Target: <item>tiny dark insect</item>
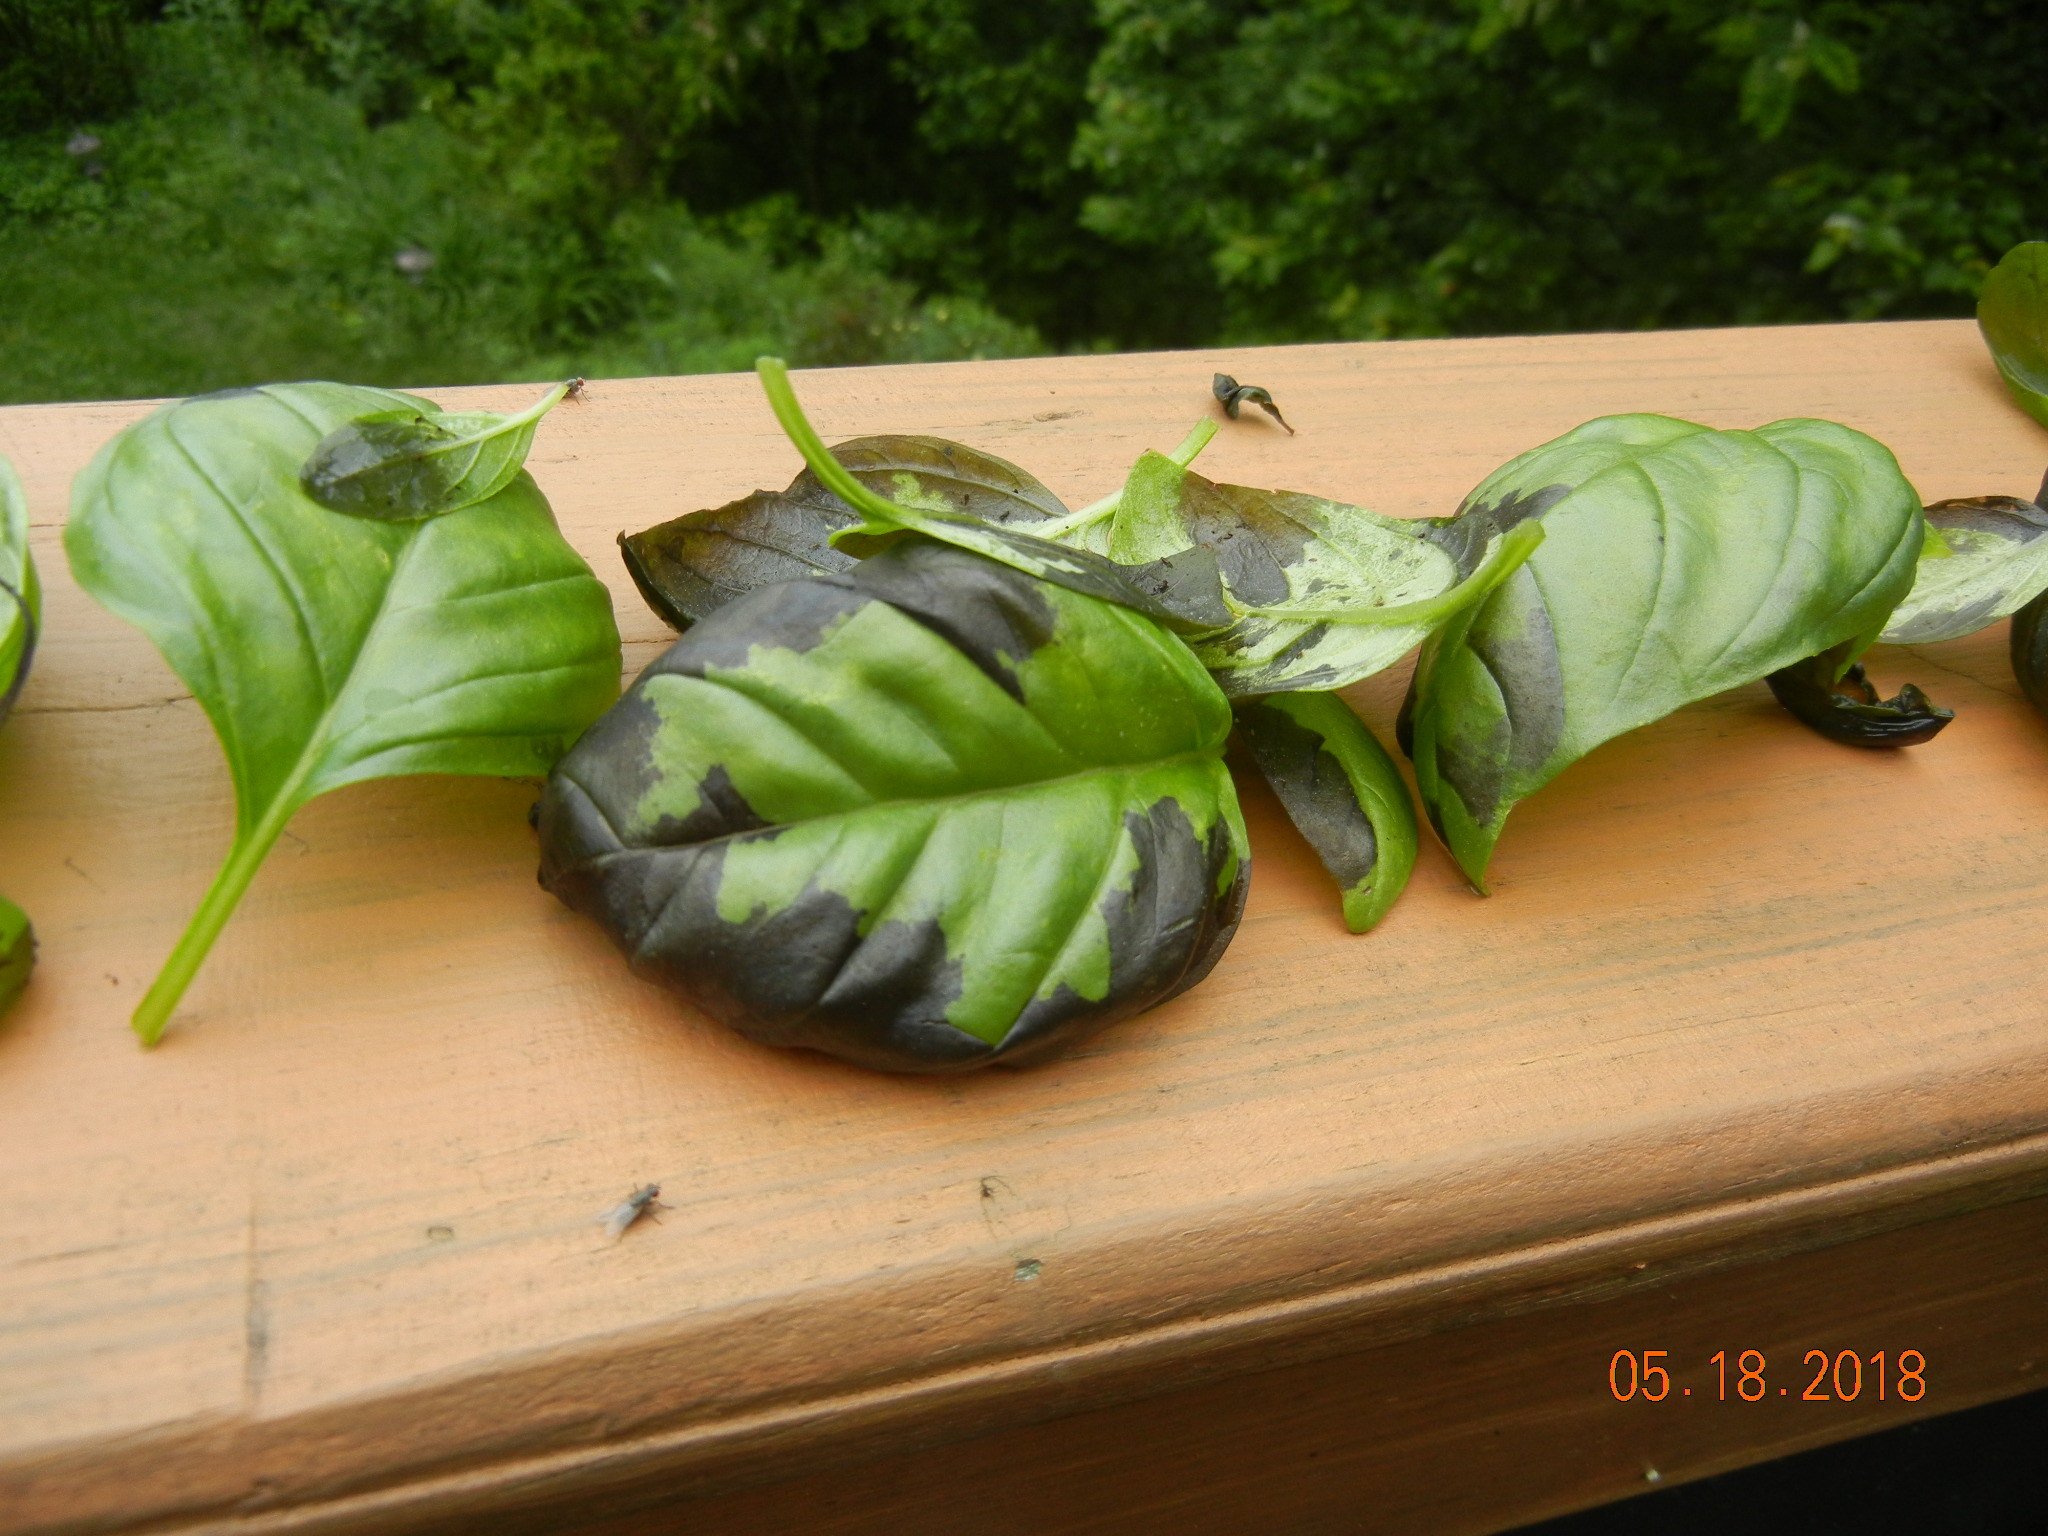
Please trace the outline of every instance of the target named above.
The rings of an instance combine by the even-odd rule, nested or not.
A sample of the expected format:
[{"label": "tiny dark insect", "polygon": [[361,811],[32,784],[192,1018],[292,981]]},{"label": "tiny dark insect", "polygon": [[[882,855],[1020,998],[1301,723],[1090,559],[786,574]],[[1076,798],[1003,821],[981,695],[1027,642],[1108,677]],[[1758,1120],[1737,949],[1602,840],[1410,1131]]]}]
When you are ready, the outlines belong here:
[{"label": "tiny dark insect", "polygon": [[1228,374],[1216,373],[1213,380],[1213,392],[1231,419],[1238,419],[1242,405],[1247,402],[1258,404],[1292,436],[1296,430],[1286,423],[1268,390],[1262,387],[1240,383]]},{"label": "tiny dark insect", "polygon": [[577,376],[568,381],[567,394],[566,398],[579,399],[585,395],[587,380],[581,376]]},{"label": "tiny dark insect", "polygon": [[633,1191],[623,1202],[603,1213],[601,1220],[607,1238],[616,1243],[627,1229],[642,1216],[656,1209],[666,1209],[658,1200],[660,1185],[650,1184]]}]

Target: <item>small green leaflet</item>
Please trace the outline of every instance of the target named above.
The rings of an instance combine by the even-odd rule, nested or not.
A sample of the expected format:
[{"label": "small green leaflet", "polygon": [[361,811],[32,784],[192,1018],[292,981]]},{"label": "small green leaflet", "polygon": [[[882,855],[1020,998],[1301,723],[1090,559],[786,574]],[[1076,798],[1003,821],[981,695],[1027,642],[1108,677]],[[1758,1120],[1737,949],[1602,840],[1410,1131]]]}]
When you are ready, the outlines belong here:
[{"label": "small green leaflet", "polygon": [[1407,732],[1424,806],[1470,881],[1483,891],[1489,856],[1514,805],[1599,744],[1702,697],[1757,679],[1838,646],[1841,668],[1870,643],[1910,586],[1926,527],[1916,497],[1887,449],[1862,434],[1830,422],[1789,419],[1750,432],[1713,430],[1664,416],[1601,417],[1512,461],[1482,482],[1439,536],[1449,541],[1468,517],[1485,530],[1539,516],[1549,537],[1528,561],[1479,604],[1456,615],[1424,646],[1411,692]]},{"label": "small green leaflet", "polygon": [[694,625],[560,763],[541,801],[542,884],[605,928],[640,973],[763,1043],[813,1048],[887,1071],[946,1072],[1033,1057],[1192,987],[1212,966],[1235,929],[1247,879],[1247,841],[1222,751],[1232,723],[1228,704],[1183,644],[1144,616],[942,543],[911,539],[852,569],[759,588]]},{"label": "small green leaflet", "polygon": [[34,653],[40,618],[40,589],[28,542],[29,531],[27,502],[18,477],[5,457],[0,455],[0,723],[6,719],[25,684]]},{"label": "small green leaflet", "polygon": [[2002,495],[1948,500],[1927,507],[1925,517],[1935,533],[1920,557],[1913,589],[1888,621],[1881,640],[1894,644],[1922,644],[1963,637],[2011,614],[2048,587],[2048,511],[2036,502]]},{"label": "small green leaflet", "polygon": [[313,448],[299,475],[306,496],[328,509],[376,520],[409,521],[444,515],[484,501],[508,486],[524,464],[540,419],[570,392],[569,382],[551,388],[533,407],[512,417],[490,412],[447,413],[425,401],[368,412],[336,427]]},{"label": "small green leaflet", "polygon": [[621,654],[607,591],[561,536],[540,490],[520,473],[488,500],[420,521],[337,516],[304,495],[298,469],[324,435],[371,412],[419,409],[422,403],[390,391],[308,382],[228,392],[168,405],[118,434],[76,479],[64,546],[81,587],[147,633],[208,713],[226,756],[237,797],[237,834],[227,862],[134,1018],[137,1034],[152,1044],[267,853],[297,808],[326,791],[361,780],[417,772],[540,776],[617,695]]},{"label": "small green leaflet", "polygon": [[5,1014],[27,985],[34,966],[36,945],[33,929],[22,909],[0,895],[0,1017]]},{"label": "small green leaflet", "polygon": [[1413,868],[1418,849],[1417,821],[1406,785],[1385,749],[1338,695],[1330,693],[1294,691],[1238,703],[1237,725],[1259,768],[1294,823],[1338,884],[1347,926],[1357,934],[1371,929],[1400,895]]},{"label": "small green leaflet", "polygon": [[2014,246],[1986,277],[1977,306],[1978,323],[1999,371],[2016,402],[2038,420],[2048,425],[2048,242],[2032,241]]}]

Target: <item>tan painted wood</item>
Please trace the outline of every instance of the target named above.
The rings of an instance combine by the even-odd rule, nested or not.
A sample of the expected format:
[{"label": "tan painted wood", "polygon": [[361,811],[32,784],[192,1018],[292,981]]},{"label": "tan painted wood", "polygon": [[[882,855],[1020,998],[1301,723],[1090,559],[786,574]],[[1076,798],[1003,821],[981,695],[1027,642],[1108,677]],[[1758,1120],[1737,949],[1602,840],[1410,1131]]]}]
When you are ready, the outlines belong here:
[{"label": "tan painted wood", "polygon": [[[1931,746],[1893,755],[1834,748],[1791,725],[1756,685],[1605,746],[1516,813],[1482,902],[1431,847],[1405,900],[1374,936],[1344,934],[1328,887],[1266,799],[1250,797],[1257,870],[1244,928],[1206,985],[1050,1067],[943,1082],[900,1081],[740,1042],[630,978],[597,934],[535,888],[526,785],[429,778],[352,787],[302,812],[153,1055],[131,1045],[124,1020],[209,879],[232,824],[227,781],[202,715],[146,643],[69,584],[56,542],[69,477],[138,404],[0,410],[0,445],[26,480],[49,600],[47,642],[20,712],[0,736],[0,884],[38,920],[44,965],[0,1037],[0,1530],[306,1530],[412,1525],[650,1474],[703,1484],[944,1423],[967,1434],[1244,1368],[1248,1348],[1304,1359],[1628,1276],[1636,1262],[1705,1265],[1809,1248],[1931,1212],[2035,1190],[2048,1163],[2048,1035],[2039,973],[2048,867],[2048,727],[2017,700],[1998,633],[1876,658],[1879,683],[1919,680],[1960,719]],[[1302,435],[1231,426],[1205,458],[1212,476],[1344,496],[1395,514],[1442,512],[1506,457],[1606,410],[1665,410],[1722,426],[1828,415],[1886,439],[1926,498],[2033,489],[2048,436],[2006,403],[1970,326],[1939,323],[1343,346],[854,370],[798,378],[825,434],[933,431],[1016,458],[1073,500],[1101,495],[1140,448],[1176,441],[1220,368],[1271,387]],[[615,533],[787,479],[796,463],[747,377],[599,383],[543,426],[532,465],[572,538],[614,589],[633,667],[662,644],[610,548]],[[674,1209],[607,1248],[595,1213],[649,1179]],[[1356,693],[1385,726],[1402,684],[1389,674]],[[435,392],[451,404],[527,398],[511,387]]]}]

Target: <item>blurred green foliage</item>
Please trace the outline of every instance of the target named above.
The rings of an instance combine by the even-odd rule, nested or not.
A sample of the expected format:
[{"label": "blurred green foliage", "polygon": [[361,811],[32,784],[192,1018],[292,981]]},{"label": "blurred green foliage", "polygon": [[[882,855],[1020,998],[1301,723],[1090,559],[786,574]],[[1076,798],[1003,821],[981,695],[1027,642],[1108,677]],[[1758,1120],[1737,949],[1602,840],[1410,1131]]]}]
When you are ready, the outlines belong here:
[{"label": "blurred green foliage", "polygon": [[167,393],[311,373],[387,383],[733,368],[770,349],[811,364],[1014,354],[1030,350],[1960,314],[2003,249],[2048,231],[2048,132],[2032,86],[2048,74],[2048,31],[2011,0],[1249,0],[462,0],[0,0],[0,400]]}]

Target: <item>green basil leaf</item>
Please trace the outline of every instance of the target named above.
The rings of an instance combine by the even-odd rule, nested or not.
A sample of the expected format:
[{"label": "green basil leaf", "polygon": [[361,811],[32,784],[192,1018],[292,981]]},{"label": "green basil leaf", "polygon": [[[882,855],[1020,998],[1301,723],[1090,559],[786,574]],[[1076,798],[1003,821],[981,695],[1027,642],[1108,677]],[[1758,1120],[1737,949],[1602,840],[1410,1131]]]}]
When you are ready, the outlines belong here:
[{"label": "green basil leaf", "polygon": [[25,684],[38,637],[40,616],[40,589],[28,542],[29,530],[27,502],[18,477],[5,457],[0,455],[0,723],[6,719]]},{"label": "green basil leaf", "polygon": [[2000,374],[2017,403],[2038,420],[2048,425],[2048,242],[2032,241],[2014,246],[1986,277],[1977,306],[1978,323]]},{"label": "green basil leaf", "polygon": [[[623,558],[644,598],[659,616],[679,630],[759,586],[852,568],[858,554],[833,546],[832,536],[863,521],[806,466],[783,492],[760,491],[723,507],[695,512],[620,539]],[[857,438],[831,447],[830,454],[860,483],[891,502],[998,523],[1031,524],[1067,516],[1063,502],[1026,471],[993,455],[942,439],[909,434]]]},{"label": "green basil leaf", "polygon": [[226,754],[239,806],[235,842],[225,867],[134,1018],[139,1035],[152,1043],[268,850],[299,805],[349,782],[412,772],[541,775],[617,694],[621,652],[607,592],[563,538],[532,478],[520,474],[489,500],[429,520],[398,522],[335,516],[304,495],[297,470],[314,444],[337,425],[410,402],[389,391],[311,382],[237,391],[170,404],[120,433],[76,479],[65,545],[77,581],[107,607],[144,630],[206,709]]},{"label": "green basil leaf", "polygon": [[1292,821],[1339,884],[1346,924],[1355,933],[1367,932],[1393,904],[1409,879],[1418,851],[1417,822],[1408,790],[1390,756],[1348,705],[1334,693],[1296,691],[1237,704],[1237,725],[1258,767]]},{"label": "green basil leaf", "polygon": [[1174,995],[1206,974],[1235,929],[1249,864],[1245,834],[1222,753],[1231,726],[1229,705],[1182,643],[1143,616],[945,545],[915,539],[838,573],[757,590],[692,627],[560,763],[541,801],[542,884],[602,925],[642,974],[759,1041],[817,1049],[886,1070],[936,1072],[1025,1059]]},{"label": "green basil leaf", "polygon": [[1848,641],[1841,666],[1870,643],[1910,586],[1926,526],[1912,489],[1883,445],[1844,426],[1813,420],[1786,420],[1752,431],[1718,431],[1660,416],[1599,418],[1511,462],[1480,484],[1460,515],[1478,517],[1490,535],[1508,509],[1535,508],[1548,537],[1534,555],[1480,604],[1453,617],[1423,648],[1408,714],[1418,787],[1433,822],[1475,887],[1483,890],[1489,855],[1513,806],[1595,746],[1694,700],[1761,678]]},{"label": "green basil leaf", "polygon": [[[1432,540],[1433,522],[1382,517],[1357,507],[1299,493],[1217,484],[1158,453],[1142,455],[1125,485],[1102,546],[1109,558],[1128,566],[1186,558],[1189,550],[1213,553],[1233,620],[1227,627],[1189,640],[1226,693],[1240,698],[1294,690],[1328,691],[1378,672],[1401,658],[1458,608],[1482,596],[1542,537],[1533,527],[1513,545],[1506,562],[1476,569],[1461,586],[1458,559]],[[1498,538],[1480,556],[1503,548]]]},{"label": "green basil leaf", "polygon": [[486,500],[505,488],[521,470],[541,418],[570,391],[569,383],[554,386],[529,410],[510,416],[487,412],[446,413],[424,400],[365,413],[333,429],[316,444],[301,468],[300,480],[306,495],[329,510],[377,520],[411,521],[444,515]]},{"label": "green basil leaf", "polygon": [[26,915],[4,896],[0,896],[0,1015],[4,1015],[26,986],[34,966],[36,947],[35,935]]},{"label": "green basil leaf", "polygon": [[1889,620],[1881,638],[1885,643],[1918,644],[1963,637],[2011,614],[2048,587],[2048,511],[2038,504],[2003,495],[1941,501],[1926,508],[1926,519],[1936,533],[1919,559],[1913,588]]}]

